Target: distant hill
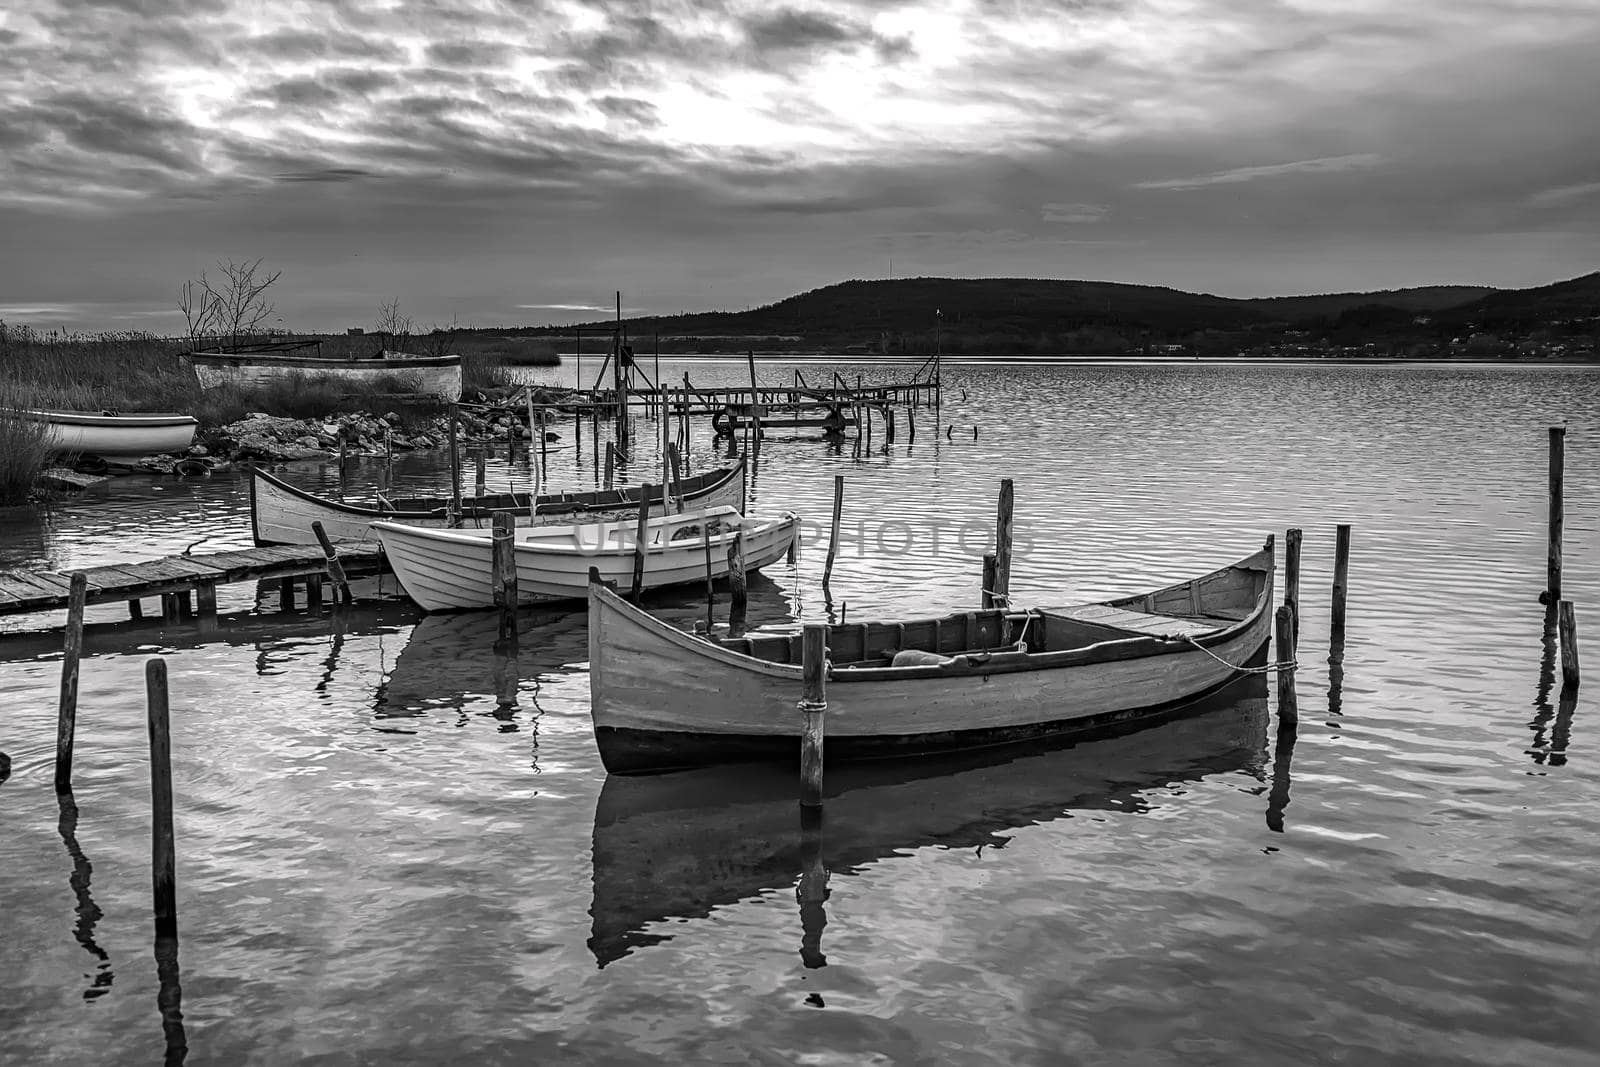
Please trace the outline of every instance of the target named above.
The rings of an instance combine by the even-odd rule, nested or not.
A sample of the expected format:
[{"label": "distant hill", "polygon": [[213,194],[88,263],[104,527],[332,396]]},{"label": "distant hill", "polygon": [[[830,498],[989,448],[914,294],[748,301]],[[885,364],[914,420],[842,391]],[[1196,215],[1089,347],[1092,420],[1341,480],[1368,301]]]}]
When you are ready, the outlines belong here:
[{"label": "distant hill", "polygon": [[1450,309],[1440,316],[1440,320],[1452,323],[1475,323],[1487,329],[1514,327],[1529,327],[1573,320],[1593,320],[1600,316],[1600,271],[1553,284],[1517,290],[1496,290],[1478,299]]},{"label": "distant hill", "polygon": [[1419,313],[1435,312],[1465,304],[1496,292],[1492,287],[1439,285],[1369,292],[1247,299],[1241,302],[1259,309],[1269,316],[1289,321],[1336,316],[1353,308],[1379,306]]},{"label": "distant hill", "polygon": [[[750,310],[633,318],[624,325],[636,340],[659,335],[664,351],[760,348],[926,354],[938,343],[946,353],[1121,352],[1180,350],[1204,353],[1270,349],[1315,341],[1347,348],[1380,341],[1392,348],[1428,346],[1469,324],[1525,326],[1555,317],[1581,321],[1600,313],[1600,273],[1534,289],[1501,291],[1479,286],[1431,286],[1372,292],[1236,299],[1160,287],[1096,281],[1016,278],[853,280],[830,285]],[[609,332],[614,323],[599,321],[581,324],[585,331]],[[574,327],[534,331],[560,335]]]}]

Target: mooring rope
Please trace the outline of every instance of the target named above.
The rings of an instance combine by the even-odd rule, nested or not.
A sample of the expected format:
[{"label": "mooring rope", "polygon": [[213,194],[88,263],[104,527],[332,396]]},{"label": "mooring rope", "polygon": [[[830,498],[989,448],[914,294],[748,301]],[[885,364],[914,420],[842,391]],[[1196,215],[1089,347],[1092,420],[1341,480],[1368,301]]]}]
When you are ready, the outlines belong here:
[{"label": "mooring rope", "polygon": [[1234,671],[1247,674],[1263,674],[1280,670],[1296,670],[1298,666],[1297,659],[1273,662],[1257,667],[1251,667],[1232,663],[1215,654],[1199,643],[1197,639],[1188,635],[1159,635],[1161,640],[1186,642],[1213,659]]}]

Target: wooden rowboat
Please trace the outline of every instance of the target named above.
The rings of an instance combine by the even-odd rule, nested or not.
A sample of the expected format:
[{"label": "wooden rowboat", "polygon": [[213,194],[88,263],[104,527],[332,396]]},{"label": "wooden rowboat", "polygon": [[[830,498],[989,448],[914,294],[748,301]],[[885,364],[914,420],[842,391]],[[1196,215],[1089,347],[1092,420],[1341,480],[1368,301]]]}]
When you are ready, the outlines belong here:
[{"label": "wooden rowboat", "polygon": [[[993,745],[1058,734],[1090,732],[1192,701],[1233,678],[1264,649],[1270,635],[1273,543],[1222,570],[1139,595],[1066,609],[984,610],[904,623],[862,623],[828,628],[826,759],[878,758]],[[589,591],[591,710],[600,754],[608,771],[627,774],[741,760],[796,757],[801,727],[801,635],[708,640],[671,628],[597,583]]]},{"label": "wooden rowboat", "polygon": [[173,413],[138,413],[124,414],[35,409],[20,409],[13,413],[26,420],[43,423],[49,427],[53,446],[57,452],[101,456],[141,456],[186,450],[191,444],[198,424],[194,417]]},{"label": "wooden rowboat", "polygon": [[[311,523],[320,521],[333,541],[356,541],[369,538],[371,523],[387,520],[420,527],[445,528],[449,525],[447,497],[402,498],[389,501],[391,508],[348,504],[304,491],[257,468],[251,472],[251,524],[256,545],[317,544]],[[641,490],[636,486],[606,490],[539,495],[535,518],[528,517],[528,493],[508,493],[462,498],[462,522],[469,524],[488,523],[494,511],[507,510],[519,512],[518,524],[535,525],[571,522],[577,517],[587,521],[615,520],[637,515]],[[744,510],[744,459],[732,465],[681,480],[681,490],[687,510],[727,506]],[[658,498],[651,506],[658,515],[663,509]]]},{"label": "wooden rowboat", "polygon": [[[709,568],[714,579],[727,575],[727,554],[736,532],[741,532],[747,572],[757,570],[784,557],[798,534],[799,518],[791,512],[769,520],[745,519],[731,506],[649,517],[645,533],[644,590],[704,581],[708,570],[706,540],[709,527]],[[586,595],[591,567],[597,569],[602,580],[632,586],[637,527],[631,520],[517,528],[514,544],[519,603],[580,599]],[[433,529],[381,521],[372,524],[389,562],[410,598],[426,611],[486,608],[494,606],[492,579],[492,530]]]},{"label": "wooden rowboat", "polygon": [[[1130,724],[1121,735],[1077,745],[1070,742],[958,753],[916,761],[872,761],[829,767],[825,784],[826,823],[814,844],[800,831],[793,778],[757,764],[705,767],[659,775],[606,777],[594,814],[591,952],[601,968],[647,946],[707,934],[703,921],[729,906],[793,888],[811,869],[825,868],[834,884],[925,848],[959,850],[1003,847],[1017,830],[1088,812],[1136,813],[1154,804],[1181,804],[1168,787],[1211,777],[1264,771],[1268,712],[1266,676],[1246,675],[1190,707],[1172,722]],[[801,901],[794,934],[803,951],[822,951],[820,903]]]},{"label": "wooden rowboat", "polygon": [[447,402],[459,401],[462,391],[462,371],[460,355],[427,356],[404,353],[384,352],[367,358],[338,359],[288,354],[283,351],[262,350],[258,351],[192,351],[181,357],[192,370],[203,390],[229,385],[257,386],[295,376],[336,378],[357,385],[369,385],[393,378],[403,386],[394,392],[433,396]]}]

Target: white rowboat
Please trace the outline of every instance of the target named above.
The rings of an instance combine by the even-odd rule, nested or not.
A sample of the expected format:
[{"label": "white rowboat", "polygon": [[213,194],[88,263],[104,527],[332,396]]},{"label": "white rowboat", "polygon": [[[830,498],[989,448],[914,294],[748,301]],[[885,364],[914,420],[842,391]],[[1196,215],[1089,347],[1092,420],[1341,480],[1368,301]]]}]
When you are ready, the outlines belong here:
[{"label": "white rowboat", "polygon": [[[396,499],[389,508],[345,503],[309,493],[256,468],[251,477],[251,528],[256,545],[318,544],[311,524],[319,521],[332,541],[358,541],[370,538],[372,523],[382,521],[440,529],[449,527],[448,498]],[[495,510],[516,512],[518,525],[546,525],[568,523],[580,518],[587,523],[637,517],[641,488],[633,486],[612,489],[539,495],[535,518],[528,517],[528,494],[512,493],[462,498],[463,525],[488,525]],[[730,467],[716,469],[682,480],[680,487],[687,510],[729,506],[744,510],[744,459]],[[663,511],[658,494],[651,506],[656,515]]]},{"label": "white rowboat", "polygon": [[53,446],[57,452],[101,456],[142,456],[186,450],[192,443],[198,423],[192,416],[171,413],[112,414],[108,413],[46,410],[20,410],[15,413],[24,419],[45,423],[50,427]]},{"label": "white rowboat", "polygon": [[[746,570],[755,571],[784,557],[798,534],[799,518],[791,512],[766,521],[741,517],[731,506],[651,517],[645,530],[644,590],[706,580],[707,565],[704,529],[710,527],[710,568],[713,579],[727,575],[727,553],[736,531],[742,531]],[[519,603],[580,599],[587,594],[592,566],[602,579],[631,588],[634,561],[636,520],[517,528],[514,544]],[[492,530],[432,529],[385,521],[372,523],[388,561],[410,598],[426,611],[492,608]]]}]

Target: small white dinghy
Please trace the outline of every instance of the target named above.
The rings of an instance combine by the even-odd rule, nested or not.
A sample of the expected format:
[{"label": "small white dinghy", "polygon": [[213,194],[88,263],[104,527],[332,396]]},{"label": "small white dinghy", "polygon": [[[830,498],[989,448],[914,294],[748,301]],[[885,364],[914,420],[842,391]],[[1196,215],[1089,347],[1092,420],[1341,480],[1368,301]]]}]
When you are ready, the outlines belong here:
[{"label": "small white dinghy", "polygon": [[51,430],[52,445],[57,453],[105,456],[142,456],[183,451],[192,444],[198,423],[192,416],[174,413],[133,413],[125,414],[61,410],[23,409],[14,413],[25,419],[46,424]]},{"label": "small white dinghy", "polygon": [[[726,576],[728,550],[736,533],[742,533],[746,571],[754,571],[783,558],[798,535],[799,517],[790,511],[769,519],[746,518],[730,506],[650,517],[644,532],[644,590],[706,580],[708,530],[711,577]],[[585,599],[588,593],[590,567],[598,569],[600,578],[629,589],[633,576],[637,520],[516,528],[514,546],[519,603]],[[390,564],[410,598],[426,611],[492,608],[492,529],[433,529],[380,520],[372,524]]]}]

